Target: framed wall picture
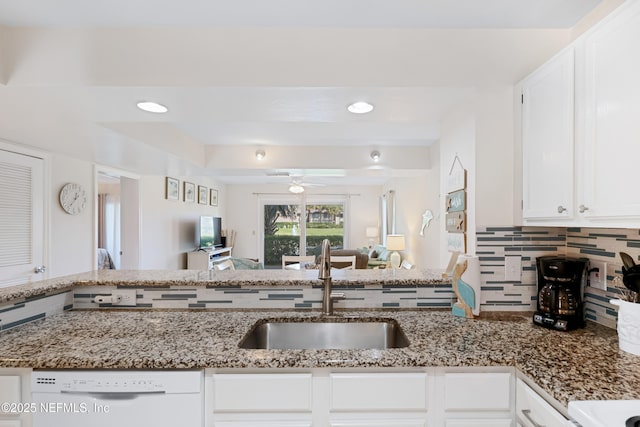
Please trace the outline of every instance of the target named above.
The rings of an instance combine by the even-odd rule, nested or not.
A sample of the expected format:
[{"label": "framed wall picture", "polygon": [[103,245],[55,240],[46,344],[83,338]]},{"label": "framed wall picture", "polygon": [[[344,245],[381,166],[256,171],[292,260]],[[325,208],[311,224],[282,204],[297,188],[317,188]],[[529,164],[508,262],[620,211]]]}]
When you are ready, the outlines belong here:
[{"label": "framed wall picture", "polygon": [[166,177],[166,189],[165,196],[166,194],[166,199],[171,200],[179,200],[179,180],[174,178]]},{"label": "framed wall picture", "polygon": [[194,183],[184,181],[184,186],[183,193],[184,201],[188,203],[194,203],[196,198],[195,191],[196,193],[196,188]]},{"label": "framed wall picture", "polygon": [[218,206],[218,190],[216,189],[211,189],[210,192],[210,205],[213,206]]},{"label": "framed wall picture", "polygon": [[206,205],[208,201],[208,187],[198,185],[198,203]]}]

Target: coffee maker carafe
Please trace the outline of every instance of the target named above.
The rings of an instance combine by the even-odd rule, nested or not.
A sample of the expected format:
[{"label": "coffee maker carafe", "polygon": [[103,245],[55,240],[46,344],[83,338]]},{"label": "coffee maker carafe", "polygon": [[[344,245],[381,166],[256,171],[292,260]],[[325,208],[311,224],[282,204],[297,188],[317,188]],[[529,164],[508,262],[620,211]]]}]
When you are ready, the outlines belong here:
[{"label": "coffee maker carafe", "polygon": [[584,327],[583,288],[586,277],[587,259],[570,258],[557,256],[536,257],[538,294],[537,310],[534,314],[533,319],[534,323],[550,328],[564,331]]}]

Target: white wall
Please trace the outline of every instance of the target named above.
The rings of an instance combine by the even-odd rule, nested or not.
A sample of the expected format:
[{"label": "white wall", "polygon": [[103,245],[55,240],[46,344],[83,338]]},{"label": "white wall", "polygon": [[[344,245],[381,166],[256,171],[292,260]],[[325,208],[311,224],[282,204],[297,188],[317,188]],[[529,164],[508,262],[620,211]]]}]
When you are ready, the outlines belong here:
[{"label": "white wall", "polygon": [[[477,89],[472,100],[451,111],[443,121],[442,128],[442,136],[439,144],[440,152],[441,208],[440,212],[443,218],[447,214],[444,207],[446,192],[446,181],[457,153],[467,173],[467,253],[476,254],[476,236],[475,231],[478,226],[505,225],[515,225],[516,212],[516,203],[514,199],[516,176],[514,163],[515,143],[514,90],[511,85]],[[439,224],[441,232],[441,262],[444,266],[450,257],[446,249],[446,233],[444,221]]]},{"label": "white wall", "polygon": [[[439,198],[439,169],[426,170],[423,177],[415,178],[395,178],[384,186],[385,191],[394,190],[396,203],[396,234],[404,234],[406,250],[402,252],[403,258],[412,263],[418,268],[440,268],[439,253],[439,233],[438,228],[441,221],[438,217],[440,203]],[[432,220],[428,228],[425,228],[424,236],[419,235],[422,223],[422,216],[427,209],[431,210],[436,218]]]},{"label": "white wall", "polygon": [[475,102],[476,106],[475,117],[476,170],[475,174],[476,226],[504,225],[513,225],[515,220],[514,215],[514,145],[514,112],[513,97],[514,90],[512,86],[485,88],[478,90]]},{"label": "white wall", "polygon": [[186,268],[186,253],[196,249],[196,225],[200,215],[221,216],[223,228],[229,228],[226,215],[227,210],[226,201],[226,186],[208,177],[187,177],[186,180],[195,184],[204,186],[218,190],[219,203],[217,207],[195,203],[184,203],[183,198],[183,183],[186,177],[174,176],[180,180],[180,200],[166,200],[165,195],[165,176],[143,176],[140,180],[141,236],[141,252],[140,269],[181,269]]},{"label": "white wall", "polygon": [[[469,102],[461,105],[448,114],[442,123],[442,136],[439,143],[440,167],[440,188],[439,217],[440,221],[436,223],[440,231],[440,266],[444,268],[448,262],[450,255],[447,249],[447,236],[445,220],[446,215],[445,204],[447,190],[446,186],[448,177],[457,154],[462,165],[467,171],[467,207],[466,211],[467,221],[467,253],[475,253],[476,205],[476,118],[473,103]],[[459,170],[460,165],[456,164],[455,169]]]},{"label": "white wall", "polygon": [[[57,277],[92,270],[94,266],[93,256],[95,252],[93,227],[95,194],[94,193],[93,165],[88,162],[59,155],[51,155],[50,204],[51,208],[50,227],[50,261],[48,267],[49,277]],[[78,183],[83,186],[87,195],[87,205],[84,211],[77,215],[69,215],[60,207],[59,198],[59,193],[62,186],[70,182]]]}]

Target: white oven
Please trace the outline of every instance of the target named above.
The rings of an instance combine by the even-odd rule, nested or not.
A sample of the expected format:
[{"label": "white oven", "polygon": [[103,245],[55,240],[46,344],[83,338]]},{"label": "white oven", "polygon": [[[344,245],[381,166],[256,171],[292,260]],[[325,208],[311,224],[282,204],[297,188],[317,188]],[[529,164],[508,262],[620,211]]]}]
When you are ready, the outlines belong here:
[{"label": "white oven", "polygon": [[54,371],[33,371],[31,381],[31,395],[30,410],[33,414],[33,427],[162,427],[188,426],[201,427],[203,420],[202,398],[203,376],[202,371],[94,371],[58,370]]}]

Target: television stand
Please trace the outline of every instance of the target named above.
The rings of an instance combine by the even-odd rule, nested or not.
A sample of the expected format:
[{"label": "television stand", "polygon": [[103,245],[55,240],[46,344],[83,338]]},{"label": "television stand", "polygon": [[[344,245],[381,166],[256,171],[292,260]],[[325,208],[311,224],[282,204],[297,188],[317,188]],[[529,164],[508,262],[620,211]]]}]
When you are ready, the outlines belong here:
[{"label": "television stand", "polygon": [[187,253],[187,269],[194,270],[211,270],[215,264],[230,259],[233,247],[226,247],[224,248],[202,249],[190,252]]}]

